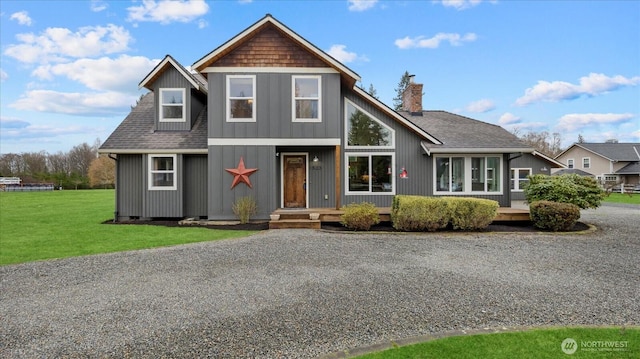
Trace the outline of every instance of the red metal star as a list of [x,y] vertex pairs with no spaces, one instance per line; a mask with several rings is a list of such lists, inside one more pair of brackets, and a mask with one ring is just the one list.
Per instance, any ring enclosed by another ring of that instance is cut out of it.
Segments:
[[245,168],[243,157],[241,157],[237,168],[227,169],[224,170],[230,173],[234,176],[234,178],[231,186],[231,190],[238,184],[242,182],[246,184],[252,189],[252,185],[250,181],[249,176],[258,170],[257,168],[249,169]]

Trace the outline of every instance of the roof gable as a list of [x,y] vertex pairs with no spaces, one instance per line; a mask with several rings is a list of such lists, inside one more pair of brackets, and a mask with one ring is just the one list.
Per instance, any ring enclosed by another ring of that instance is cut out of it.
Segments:
[[[205,72],[208,67],[226,66],[269,67],[330,67],[338,71],[345,82],[351,86],[360,80],[360,76],[332,57],[278,21],[268,13],[266,16],[194,63],[191,68],[199,72]],[[259,52],[247,52],[255,49]]]
[[164,59],[139,83],[139,88],[144,87],[152,91],[152,85],[168,68],[172,67],[178,71],[185,79],[191,83],[193,87],[206,94],[207,88],[204,82],[197,78],[195,74],[192,74],[174,59],[170,55],[166,55]]

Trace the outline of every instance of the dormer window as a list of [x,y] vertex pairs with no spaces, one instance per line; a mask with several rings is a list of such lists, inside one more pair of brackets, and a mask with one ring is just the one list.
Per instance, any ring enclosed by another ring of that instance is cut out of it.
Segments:
[[185,94],[186,92],[184,88],[160,88],[160,99],[159,122],[186,122],[185,113]]
[[292,76],[293,100],[293,110],[292,117],[294,122],[321,122],[321,76]]
[[256,77],[249,75],[231,75],[227,77],[227,122],[256,122],[255,107],[256,103],[255,92]]

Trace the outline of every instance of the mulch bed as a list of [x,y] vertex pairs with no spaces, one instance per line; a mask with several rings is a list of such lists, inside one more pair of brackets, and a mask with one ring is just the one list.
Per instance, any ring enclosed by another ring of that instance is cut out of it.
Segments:
[[[107,224],[151,225],[173,227],[185,226],[202,227],[212,229],[235,230],[253,230],[257,231],[270,229],[268,222],[253,222],[245,224],[231,224],[201,225],[197,224],[185,225],[180,225],[178,220],[132,220],[116,222],[109,220],[102,223]],[[534,227],[530,221],[506,221],[502,222],[495,222],[490,225],[484,230],[468,231],[455,231],[451,228],[440,230],[436,233],[459,233],[472,232],[476,233],[499,232],[521,232],[525,233],[542,232],[552,232],[538,229]],[[394,229],[390,222],[383,222],[372,227],[369,232],[403,232]],[[352,230],[346,228],[339,223],[331,222],[323,222],[321,228],[325,230],[348,232],[352,232]],[[575,226],[567,232],[578,232],[588,230],[589,226],[581,222],[577,222]]]
[[[504,221],[502,222],[495,222],[491,224],[484,230],[462,231],[458,230],[454,230],[450,226],[442,230],[437,231],[433,233],[477,233],[500,232],[520,232],[524,233],[545,232],[553,233],[552,231],[542,230],[534,227],[530,221]],[[381,223],[372,227],[369,231],[372,232],[395,232],[404,233],[395,229],[390,222],[381,222]],[[322,228],[327,230],[340,231],[353,231],[337,223],[323,223]],[[577,222],[571,230],[564,232],[578,232],[587,230],[591,227],[581,222]]]

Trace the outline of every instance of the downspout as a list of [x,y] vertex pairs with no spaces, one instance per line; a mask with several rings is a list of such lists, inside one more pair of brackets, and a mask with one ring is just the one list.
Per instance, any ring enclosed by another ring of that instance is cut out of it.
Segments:
[[115,165],[116,170],[116,174],[114,184],[115,194],[115,198],[114,202],[115,206],[114,211],[114,217],[113,221],[115,224],[118,220],[118,199],[117,184],[118,170],[118,166],[117,161],[118,163],[117,157],[113,156],[113,154],[109,152],[108,157],[116,162],[116,167]]

